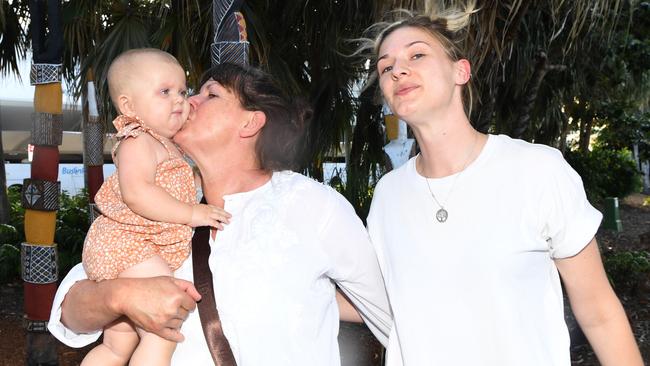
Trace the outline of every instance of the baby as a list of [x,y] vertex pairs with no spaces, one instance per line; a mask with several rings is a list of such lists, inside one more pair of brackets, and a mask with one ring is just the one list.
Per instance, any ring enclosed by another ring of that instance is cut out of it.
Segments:
[[[113,150],[113,158],[117,170],[101,187],[94,199],[102,215],[91,224],[83,249],[83,264],[89,278],[98,281],[123,277],[140,277],[171,276],[189,255],[192,227],[209,226],[222,229],[222,224],[228,223],[230,215],[218,207],[197,203],[195,182],[192,170],[171,138],[185,123],[190,109],[187,99],[186,80],[184,70],[173,56],[158,49],[132,49],[118,56],[109,67],[108,78],[110,96],[120,115],[114,120],[118,141]],[[124,365],[131,359],[131,365],[169,365],[176,344],[140,329],[136,330],[130,322],[121,319],[105,329],[103,343],[88,353],[81,365]]]

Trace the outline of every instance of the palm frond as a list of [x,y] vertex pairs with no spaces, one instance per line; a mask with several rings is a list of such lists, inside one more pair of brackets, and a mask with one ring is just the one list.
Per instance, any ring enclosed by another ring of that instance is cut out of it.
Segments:
[[2,14],[2,20],[0,38],[0,75],[5,76],[14,75],[20,80],[18,65],[18,60],[25,59],[27,54],[28,41],[26,32],[23,25],[28,18],[28,12],[24,6],[19,2],[15,1],[11,3],[7,1],[2,1],[0,7]]

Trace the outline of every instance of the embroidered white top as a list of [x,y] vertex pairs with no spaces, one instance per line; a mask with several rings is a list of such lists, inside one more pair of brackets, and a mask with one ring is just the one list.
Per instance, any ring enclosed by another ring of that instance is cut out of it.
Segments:
[[[368,326],[385,345],[391,322],[388,304],[377,260],[365,229],[349,203],[333,189],[296,173],[278,171],[266,184],[252,191],[225,196],[225,209],[232,214],[231,223],[210,242],[211,250],[209,261],[214,280],[215,296],[224,330],[239,366],[256,365],[340,365],[340,358],[337,340],[339,317],[334,282],[338,284],[371,322]],[[181,328],[187,340],[178,344],[171,365],[205,365],[213,363],[202,332],[198,314],[195,310]],[[80,347],[95,341],[101,333],[76,334],[60,323],[62,301],[69,288],[77,281],[86,277],[81,266],[77,266],[66,277],[59,288],[53,305],[49,328],[53,335],[69,346]],[[176,277],[189,280],[193,278],[191,260],[187,260],[175,273]]]

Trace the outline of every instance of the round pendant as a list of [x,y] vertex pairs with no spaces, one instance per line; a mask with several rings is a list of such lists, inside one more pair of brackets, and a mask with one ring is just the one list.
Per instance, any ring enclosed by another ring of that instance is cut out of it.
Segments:
[[448,216],[448,213],[444,208],[440,208],[436,213],[436,218],[438,222],[443,223],[447,220]]

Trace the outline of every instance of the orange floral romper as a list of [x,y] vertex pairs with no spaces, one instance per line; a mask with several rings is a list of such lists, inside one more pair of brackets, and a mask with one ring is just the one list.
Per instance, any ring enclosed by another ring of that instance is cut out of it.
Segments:
[[[192,230],[191,226],[149,220],[132,212],[122,200],[118,179],[119,169],[105,181],[95,196],[95,201],[102,215],[93,222],[87,234],[83,250],[82,259],[88,278],[94,280],[113,279],[126,269],[157,255],[164,259],[170,266],[172,271],[178,268],[189,255]],[[197,203],[196,194],[192,169],[185,160],[172,154],[167,141],[146,126],[141,120],[120,115],[113,122],[118,132],[115,137],[119,140],[113,150],[113,158],[121,141],[127,138],[136,138],[143,133],[148,133],[162,144],[169,153],[169,158],[157,165],[155,177],[155,184],[163,188],[172,196],[180,201],[191,204]]]

